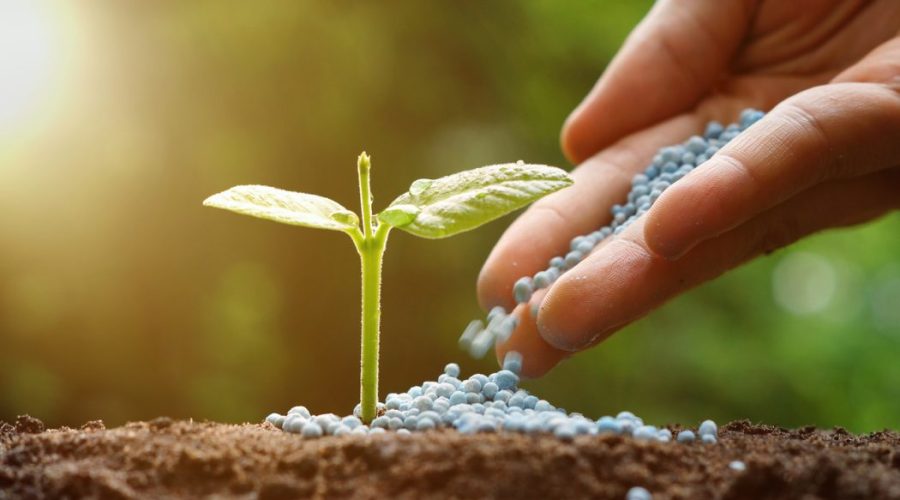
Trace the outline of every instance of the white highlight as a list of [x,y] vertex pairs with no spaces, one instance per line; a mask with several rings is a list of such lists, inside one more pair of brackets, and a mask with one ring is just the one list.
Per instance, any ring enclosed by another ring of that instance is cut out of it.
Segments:
[[794,252],[783,258],[773,272],[773,293],[776,303],[789,312],[799,315],[806,315],[820,312],[826,309],[834,299],[837,287],[837,274],[833,265],[829,260],[819,255],[805,252]]
[[0,132],[14,125],[39,102],[49,85],[58,62],[58,45],[52,23],[43,3],[37,0],[0,0]]

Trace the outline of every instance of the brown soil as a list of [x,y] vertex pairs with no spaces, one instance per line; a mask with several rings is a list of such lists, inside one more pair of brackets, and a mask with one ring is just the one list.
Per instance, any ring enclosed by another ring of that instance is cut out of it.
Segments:
[[[98,497],[103,498],[220,496],[250,498],[346,497],[369,498],[623,498],[630,487],[640,485],[650,490],[655,500],[669,498],[769,498],[900,499],[900,434],[888,430],[858,437],[843,430],[785,429],[734,422],[721,429],[718,445],[639,442],[616,436],[584,436],[567,443],[553,437],[504,434],[461,435],[453,431],[438,431],[408,436],[390,435],[329,437],[311,440],[283,432],[267,424],[226,425],[157,419],[107,430],[99,420],[77,429],[46,430],[39,420],[21,416],[16,423],[0,425],[0,498]],[[742,473],[727,467],[735,459],[747,463]]]

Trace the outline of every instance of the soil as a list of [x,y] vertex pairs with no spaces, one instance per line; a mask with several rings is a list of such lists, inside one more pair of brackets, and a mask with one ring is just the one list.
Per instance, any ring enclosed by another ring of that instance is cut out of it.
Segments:
[[[617,436],[582,436],[566,443],[554,437],[501,434],[462,435],[449,429],[405,436],[390,434],[307,439],[281,431],[268,424],[228,425],[208,422],[176,421],[164,418],[107,429],[97,420],[76,429],[45,430],[40,420],[21,416],[14,424],[0,424],[0,498],[144,498],[148,497],[329,498],[623,498],[630,487],[640,485],[651,491],[654,499],[755,498],[900,499],[900,432],[886,431],[856,436],[842,429],[820,430],[811,427],[791,430],[739,421],[722,427],[717,445],[641,442]],[[744,472],[728,468],[735,459],[747,464]]]

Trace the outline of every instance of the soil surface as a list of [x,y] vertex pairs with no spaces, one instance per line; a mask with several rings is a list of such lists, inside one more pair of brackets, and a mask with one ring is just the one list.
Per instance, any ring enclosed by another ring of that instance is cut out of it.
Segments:
[[[673,498],[759,499],[763,498],[900,499],[900,433],[887,431],[855,436],[842,429],[824,430],[809,428],[790,430],[735,421],[722,428],[717,445],[644,442],[612,435],[578,437],[568,443],[547,435],[489,434],[465,435],[445,430],[403,436],[392,434],[307,439],[281,431],[268,424],[229,425],[158,419],[106,430],[101,421],[90,422],[78,429],[45,430],[40,420],[22,416],[13,424],[0,424],[0,498],[144,498],[148,497],[331,498],[623,498],[631,486],[643,486],[652,492],[654,500]],[[747,468],[739,472],[728,467],[733,460],[742,460]]]

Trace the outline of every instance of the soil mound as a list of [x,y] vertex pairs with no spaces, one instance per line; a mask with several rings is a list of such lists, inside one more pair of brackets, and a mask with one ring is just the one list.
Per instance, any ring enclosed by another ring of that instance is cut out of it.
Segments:
[[[42,498],[75,497],[123,498],[215,496],[270,499],[308,497],[333,498],[623,498],[631,486],[647,487],[654,499],[747,498],[900,499],[900,434],[891,430],[856,436],[842,429],[824,430],[805,428],[790,430],[735,421],[720,429],[718,445],[649,442],[611,435],[580,436],[568,442],[549,435],[530,436],[506,433],[465,435],[447,429],[404,436],[391,434],[306,439],[265,424],[232,425],[161,419],[108,429],[98,420],[77,428],[44,429],[43,423],[31,417],[20,417],[15,424],[0,423],[0,498]],[[745,464],[744,471],[728,465],[737,460]]]

